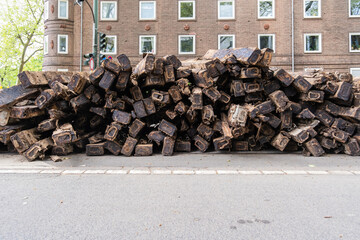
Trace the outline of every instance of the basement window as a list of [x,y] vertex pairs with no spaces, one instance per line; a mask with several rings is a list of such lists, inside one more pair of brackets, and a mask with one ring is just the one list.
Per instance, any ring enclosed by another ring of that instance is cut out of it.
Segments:
[[322,51],[322,39],[321,34],[304,34],[304,52],[307,53],[321,53]]
[[44,51],[44,55],[48,54],[48,36],[44,36],[44,47],[43,45]]
[[68,35],[58,35],[58,54],[68,54]]
[[111,21],[117,20],[117,2],[115,1],[102,1],[101,3],[100,10],[101,14],[100,19],[103,21]]
[[195,19],[195,1],[179,1],[179,20],[191,20]]
[[360,17],[360,0],[349,0],[349,17]]
[[154,1],[140,1],[139,4],[140,4],[139,9],[139,19],[142,20],[155,20],[156,18],[156,2]]
[[106,47],[105,51],[101,51],[100,53],[102,54],[109,55],[117,54],[117,36],[111,36],[107,35],[106,38]]
[[68,0],[58,0],[58,18],[61,19],[68,19]]
[[353,76],[354,77],[360,77],[360,68],[350,68],[350,72]]
[[349,40],[350,52],[360,52],[360,33],[350,33],[349,36]]
[[275,53],[275,34],[259,34],[258,37],[258,48],[260,49],[267,48],[272,49]]
[[235,19],[235,2],[232,0],[224,1],[226,0],[218,0],[218,19],[224,20],[229,19]]
[[180,35],[179,38],[179,54],[195,54],[195,35]]
[[320,18],[321,16],[321,0],[311,0],[313,1],[308,0],[304,0],[304,18]]
[[218,35],[218,49],[228,49],[235,48],[235,35]]
[[148,35],[144,36],[140,36],[139,39],[140,44],[139,45],[139,53],[140,55],[144,53],[149,53],[156,54],[156,36],[154,35]]
[[258,18],[261,19],[271,19],[275,18],[275,0],[258,0]]

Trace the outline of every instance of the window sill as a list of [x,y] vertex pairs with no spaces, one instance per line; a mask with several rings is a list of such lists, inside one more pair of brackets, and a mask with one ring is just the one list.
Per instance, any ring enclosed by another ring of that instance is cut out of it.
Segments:
[[198,20],[196,19],[178,19],[178,22],[195,22]]
[[276,18],[257,18],[257,21],[276,21]]
[[142,19],[137,20],[140,22],[156,22],[159,20],[155,19],[150,19],[146,20]]
[[232,19],[217,19],[218,22],[222,22],[231,21],[236,21],[236,19],[234,18],[230,18]]
[[100,19],[100,22],[116,22],[119,20],[115,19]]
[[304,52],[304,54],[322,54],[322,52]]
[[303,20],[321,20],[324,18],[320,17],[304,17]]

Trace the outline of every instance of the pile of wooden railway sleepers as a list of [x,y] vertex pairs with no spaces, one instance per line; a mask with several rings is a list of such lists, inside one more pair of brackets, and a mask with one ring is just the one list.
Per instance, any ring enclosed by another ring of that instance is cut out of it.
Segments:
[[43,159],[47,154],[61,156],[76,152],[85,152],[89,156],[109,154],[131,156],[146,156],[159,152],[168,157],[175,152],[208,151],[258,151],[266,149],[276,149],[280,151],[297,151],[302,150],[305,155],[321,156],[325,153],[345,153],[351,155],[360,155],[360,82],[347,73],[334,73],[316,72],[300,74],[290,73],[282,69],[270,69],[272,49],[242,48],[229,50],[210,50],[200,59],[192,59],[181,62],[176,56],[170,55],[161,58],[148,54],[134,68],[125,54],[120,55],[114,60],[105,60],[102,65],[90,73],[84,72],[23,72],[18,75],[21,85],[1,90],[0,95],[0,141],[5,151],[16,151],[30,160]]

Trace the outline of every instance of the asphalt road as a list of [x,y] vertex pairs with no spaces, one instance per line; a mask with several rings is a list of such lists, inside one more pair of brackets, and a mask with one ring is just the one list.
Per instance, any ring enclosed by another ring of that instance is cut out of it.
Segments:
[[148,239],[263,239],[267,240],[292,239],[360,239],[360,175],[304,175],[294,176],[286,175],[280,176],[272,175],[248,176],[214,175],[210,176],[140,175],[79,175],[31,174],[0,174],[0,239]]

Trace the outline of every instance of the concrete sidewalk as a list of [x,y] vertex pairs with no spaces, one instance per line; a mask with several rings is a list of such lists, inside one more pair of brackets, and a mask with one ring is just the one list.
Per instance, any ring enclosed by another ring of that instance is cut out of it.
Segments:
[[75,170],[82,173],[85,171],[96,173],[100,173],[110,170],[115,171],[119,170],[136,171],[146,173],[152,173],[156,170],[178,171],[189,170],[194,172],[206,170],[208,174],[215,171],[227,171],[230,173],[235,171],[242,172],[247,172],[255,174],[271,173],[278,174],[282,171],[296,173],[307,172],[320,173],[325,171],[339,173],[343,171],[351,172],[355,174],[360,174],[360,158],[343,155],[327,155],[323,157],[304,157],[300,153],[290,154],[274,152],[248,152],[244,153],[197,153],[179,154],[169,157],[165,157],[161,155],[156,155],[149,157],[135,157],[113,156],[89,157],[83,154],[75,154],[64,157],[62,162],[54,162],[48,159],[43,161],[28,162],[24,157],[16,154],[0,154],[0,170],[19,169],[55,170],[62,171],[67,170],[71,172]]

